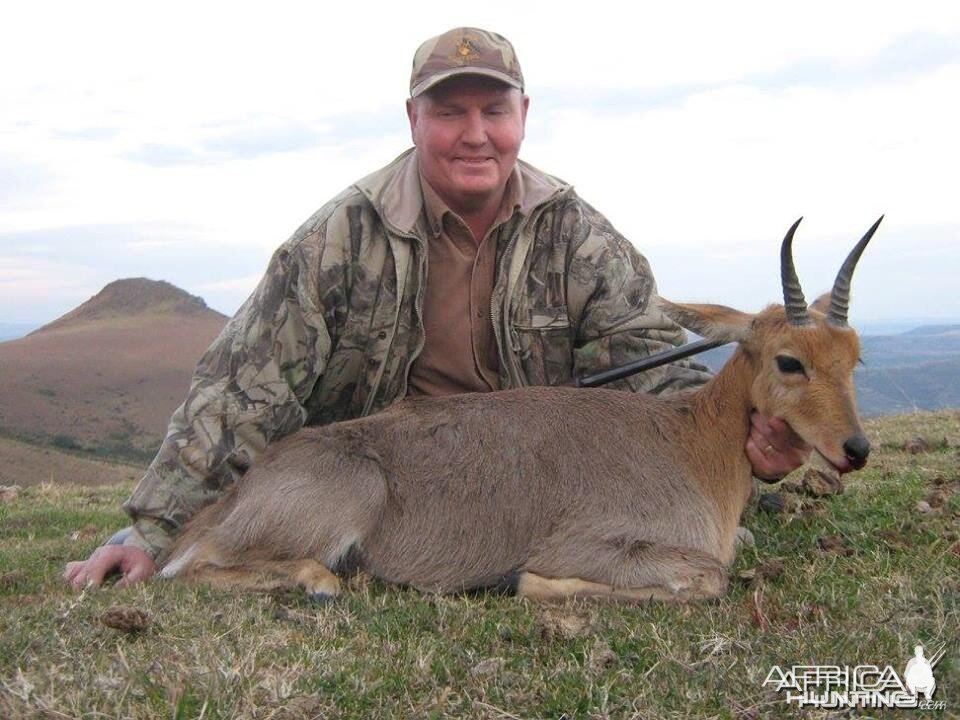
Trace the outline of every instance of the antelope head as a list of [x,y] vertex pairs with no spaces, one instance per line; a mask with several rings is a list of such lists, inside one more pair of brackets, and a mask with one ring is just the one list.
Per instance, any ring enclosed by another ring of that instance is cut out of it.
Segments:
[[871,447],[857,417],[852,373],[861,354],[857,335],[847,322],[851,278],[858,259],[882,220],[882,215],[851,251],[840,269],[832,290],[808,307],[797,278],[792,257],[792,240],[800,219],[787,232],[781,247],[781,271],[784,305],[772,305],[755,315],[720,306],[664,303],[665,311],[682,325],[707,338],[739,343],[753,373],[750,396],[753,407],[766,416],[784,418],[796,433],[841,473],[863,468]]

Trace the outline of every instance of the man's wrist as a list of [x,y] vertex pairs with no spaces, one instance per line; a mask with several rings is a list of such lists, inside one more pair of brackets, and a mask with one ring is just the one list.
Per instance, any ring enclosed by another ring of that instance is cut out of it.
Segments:
[[134,530],[133,526],[127,526],[114,533],[107,541],[102,544],[107,545],[123,545],[128,537],[132,534]]
[[135,547],[143,551],[155,561],[167,553],[173,542],[173,537],[165,523],[148,518],[140,518],[129,528],[123,529],[130,531],[123,537],[122,546]]

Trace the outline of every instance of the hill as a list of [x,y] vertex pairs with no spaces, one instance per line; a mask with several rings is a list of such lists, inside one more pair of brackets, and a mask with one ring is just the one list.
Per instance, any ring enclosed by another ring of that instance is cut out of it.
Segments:
[[137,278],[114,281],[82,305],[23,338],[0,343],[0,385],[5,389],[0,411],[0,433],[69,448],[79,448],[143,459],[152,455],[163,435],[171,414],[184,397],[197,360],[221,330],[228,318],[206,306],[204,301],[166,282]]
[[119,483],[129,484],[139,479],[144,468],[107,462],[79,456],[47,447],[41,447],[5,438],[0,438],[0,485],[18,485],[26,487],[44,483],[69,483],[86,486],[113,485]]
[[211,313],[225,321],[223,316],[209,309],[201,298],[189,294],[166,281],[156,281],[141,277],[117,280],[108,284],[97,294],[73,310],[30,334],[35,334],[70,328],[85,327],[100,321],[118,320],[145,315],[156,316],[200,317]]

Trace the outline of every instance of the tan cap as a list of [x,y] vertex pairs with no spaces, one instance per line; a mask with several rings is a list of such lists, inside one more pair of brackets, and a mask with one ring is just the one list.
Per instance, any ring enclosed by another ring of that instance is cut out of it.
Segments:
[[494,78],[522,91],[524,86],[523,76],[513,47],[509,41],[499,34],[476,28],[458,28],[446,32],[423,43],[415,53],[410,83],[410,97],[416,97],[442,81],[454,76],[467,74],[480,75]]

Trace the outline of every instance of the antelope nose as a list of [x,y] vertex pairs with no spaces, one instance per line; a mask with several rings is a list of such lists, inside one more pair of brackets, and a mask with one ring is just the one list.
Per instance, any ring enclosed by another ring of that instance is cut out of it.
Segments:
[[843,446],[844,451],[847,458],[856,469],[862,468],[865,464],[870,451],[870,444],[866,437],[860,433],[847,439]]

